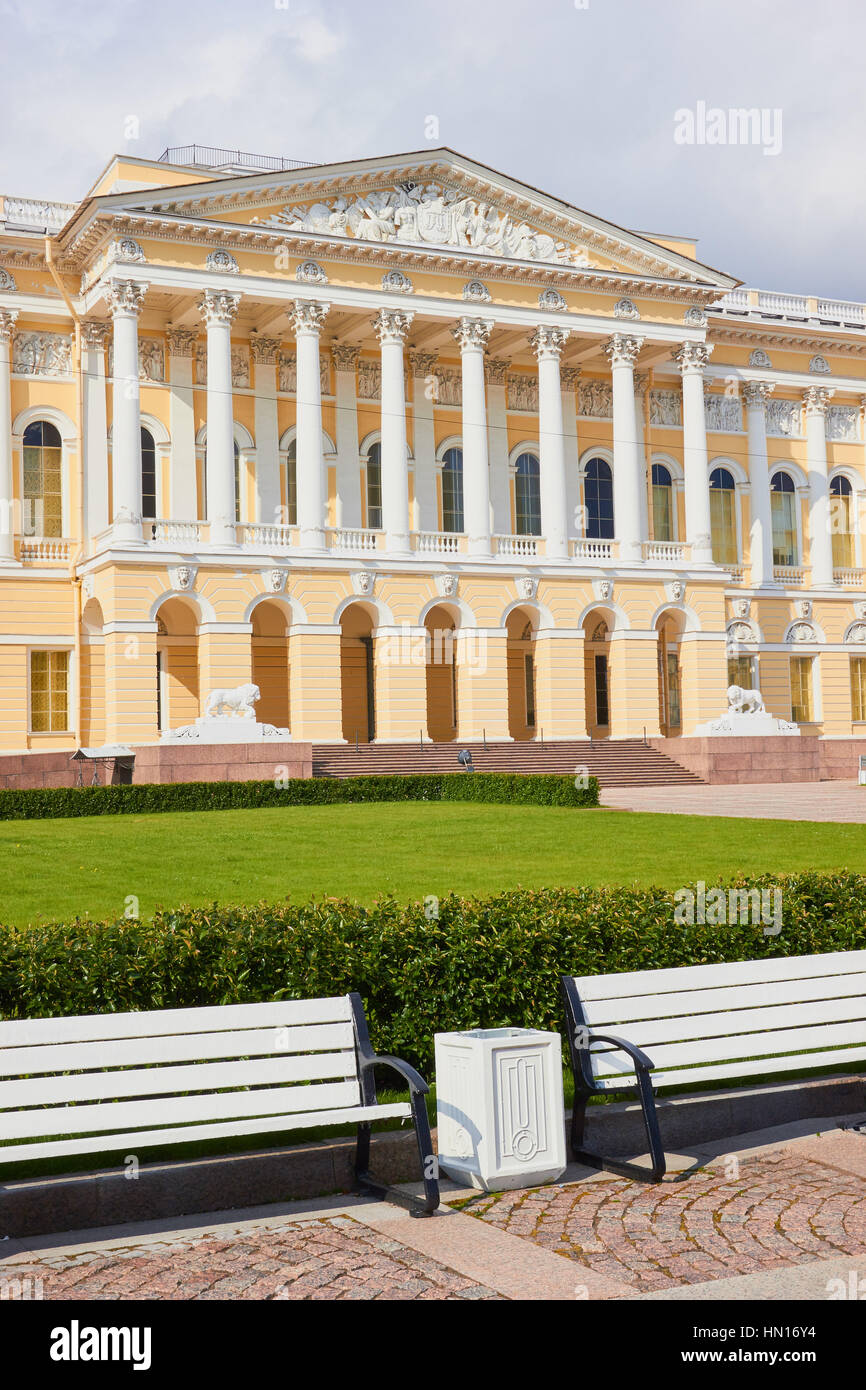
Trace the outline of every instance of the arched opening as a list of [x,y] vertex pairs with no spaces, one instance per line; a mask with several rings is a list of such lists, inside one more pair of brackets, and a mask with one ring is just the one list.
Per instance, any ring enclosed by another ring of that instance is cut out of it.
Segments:
[[677,737],[682,735],[682,700],[680,654],[680,643],[683,627],[682,614],[669,612],[661,615],[656,624],[658,639],[657,649],[658,671],[659,717],[662,735],[666,737]]
[[709,480],[712,551],[713,561],[719,565],[736,566],[739,561],[735,505],[735,479],[728,469],[719,466],[711,472]]
[[251,615],[252,629],[252,682],[260,688],[260,699],[256,706],[256,715],[259,722],[273,725],[278,728],[290,728],[289,642],[287,614],[279,601],[264,601],[257,604]]
[[594,610],[588,614],[584,622],[584,669],[586,724],[592,738],[605,739],[610,736],[609,635],[608,616],[600,610]]
[[529,610],[520,607],[509,614],[506,621],[507,641],[508,724],[510,736],[516,740],[530,740],[536,738],[537,726],[534,645],[535,615]]
[[377,530],[382,529],[382,490],[381,445],[378,441],[370,445],[366,456],[365,471],[365,496],[366,528]]
[[830,480],[830,505],[832,548],[832,560],[834,569],[855,568],[855,541],[853,525],[853,490],[849,479],[843,475],[837,475]]
[[771,482],[771,505],[773,564],[777,566],[795,566],[798,562],[798,543],[795,501],[795,486],[790,474],[784,471],[775,472]]
[[341,697],[343,738],[350,742],[373,742],[376,734],[373,641],[374,620],[368,609],[362,603],[352,603],[341,616]]
[[652,492],[652,510],[653,540],[661,542],[671,542],[675,539],[674,530],[673,487],[671,473],[665,465],[653,464],[651,470]]
[[603,458],[591,458],[586,465],[584,479],[584,492],[586,523],[586,537],[596,539],[613,539],[615,534],[612,474],[609,464]]
[[425,627],[427,631],[426,698],[427,732],[430,739],[437,742],[454,740],[457,732],[457,680],[455,636],[456,628],[455,619],[444,605],[436,605],[425,617]]
[[463,449],[459,447],[453,447],[444,452],[441,477],[442,489],[442,531],[450,533],[462,533],[464,529]]
[[157,694],[158,726],[161,731],[193,723],[200,713],[200,691],[198,657],[197,614],[193,606],[183,599],[175,597],[166,600],[160,607],[157,614]]
[[157,462],[156,447],[152,432],[142,425],[140,432],[141,445],[142,519],[147,520],[154,520],[157,516]]
[[27,425],[23,435],[23,507],[22,530],[24,534],[45,537],[63,537],[62,476],[62,439],[56,425],[44,420],[37,420]]

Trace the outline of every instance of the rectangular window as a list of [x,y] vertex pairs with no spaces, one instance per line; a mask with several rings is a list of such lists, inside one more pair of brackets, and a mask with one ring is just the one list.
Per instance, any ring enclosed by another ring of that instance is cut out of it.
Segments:
[[727,665],[728,685],[735,685],[745,690],[754,689],[753,659],[749,656],[729,657]]
[[607,656],[596,654],[595,659],[595,687],[596,709],[596,724],[600,727],[607,727],[609,723],[608,678]]
[[30,725],[32,732],[68,732],[68,683],[69,651],[30,651]]
[[653,536],[655,540],[661,542],[670,542],[674,541],[672,506],[672,488],[666,485],[662,486],[652,485]]
[[527,727],[535,727],[536,720],[535,703],[534,660],[532,654],[526,653],[524,657],[526,720]]
[[790,671],[792,719],[795,723],[812,723],[812,659],[807,657],[790,658]]
[[293,448],[288,457],[287,464],[287,517],[288,525],[297,526],[297,465],[296,454]]
[[372,529],[382,529],[382,498],[381,463],[368,456],[366,476],[367,486],[367,528]]
[[771,495],[771,507],[773,558],[774,565],[789,567],[797,564],[798,542],[795,512],[795,494],[773,491]]
[[720,565],[734,566],[739,563],[735,512],[735,495],[732,490],[721,488],[710,488],[710,499],[712,546],[713,561]]
[[26,534],[47,537],[61,537],[63,533],[62,492],[62,449],[58,447],[25,445],[23,449],[23,529]]
[[850,665],[852,720],[856,721],[866,721],[866,658],[862,657],[851,658]]

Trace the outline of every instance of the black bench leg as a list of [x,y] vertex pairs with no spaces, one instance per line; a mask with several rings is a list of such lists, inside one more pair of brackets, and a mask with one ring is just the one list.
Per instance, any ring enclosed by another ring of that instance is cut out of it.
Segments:
[[650,1078],[645,1071],[638,1069],[637,1076],[639,1094],[651,1161],[649,1168],[628,1161],[605,1157],[586,1151],[583,1147],[587,1100],[589,1096],[576,1094],[572,1112],[571,1139],[570,1146],[574,1160],[587,1166],[612,1172],[631,1179],[660,1182],[666,1174],[666,1160],[659,1129],[654,1095]]
[[388,1199],[408,1209],[413,1217],[428,1217],[434,1214],[440,1203],[438,1179],[438,1160],[433,1151],[429,1122],[423,1095],[414,1092],[410,1099],[413,1125],[416,1137],[424,1187],[424,1197],[416,1197],[378,1180],[369,1173],[371,1130],[369,1123],[361,1123],[358,1127],[355,1164],[355,1177],[360,1191]]

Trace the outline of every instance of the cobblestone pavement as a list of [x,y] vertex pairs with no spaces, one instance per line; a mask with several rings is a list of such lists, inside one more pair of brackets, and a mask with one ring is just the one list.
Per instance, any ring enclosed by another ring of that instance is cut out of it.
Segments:
[[866,1253],[866,1180],[828,1165],[785,1154],[766,1154],[753,1160],[740,1160],[739,1177],[727,1177],[724,1163],[719,1161],[683,1181],[652,1185],[605,1177],[586,1184],[559,1184],[537,1189],[479,1195],[459,1204],[461,1210],[644,1293],[809,1262],[841,1255]]
[[6,1296],[41,1297],[47,1300],[83,1299],[88,1300],[441,1300],[498,1298],[492,1291],[346,1216],[248,1230],[222,1238],[167,1240],[108,1251],[38,1257],[6,1268],[6,1278],[14,1282]]

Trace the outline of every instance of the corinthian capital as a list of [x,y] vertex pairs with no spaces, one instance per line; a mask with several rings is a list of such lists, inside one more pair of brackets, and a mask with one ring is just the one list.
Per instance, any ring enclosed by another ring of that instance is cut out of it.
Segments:
[[410,311],[386,309],[381,309],[372,320],[372,326],[377,336],[380,345],[387,343],[397,343],[401,345],[405,342],[414,314]]
[[616,333],[603,344],[603,349],[612,368],[620,366],[633,366],[643,345],[644,338],[632,335]]
[[360,353],[359,345],[334,342],[331,349],[336,370],[349,373],[356,372]]
[[140,314],[148,288],[147,284],[131,280],[112,279],[108,283],[106,296],[112,317],[122,314],[132,314],[136,316]]
[[413,376],[425,378],[432,373],[438,359],[438,354],[434,352],[427,352],[413,348],[408,355]]
[[687,373],[702,373],[706,367],[713,349],[713,345],[693,342],[684,342],[671,354],[678,364],[683,375]]
[[256,334],[251,334],[250,341],[253,360],[256,365],[276,365],[277,357],[282,341],[276,337],[267,337]]
[[18,311],[14,311],[5,309],[0,309],[0,342],[7,343],[11,342],[14,329],[14,325],[18,317]]
[[319,334],[330,311],[331,304],[315,300],[302,300],[298,299],[293,301],[291,316],[292,327],[296,336],[307,334]]
[[502,358],[488,358],[485,363],[486,377],[488,384],[493,385],[506,385],[507,373],[510,364],[510,359]]
[[485,351],[494,325],[493,321],[485,318],[464,316],[451,329],[452,336],[462,351],[473,349]]
[[569,329],[541,325],[537,327],[530,339],[530,345],[539,362],[543,358],[559,358],[563,347],[570,333]]
[[743,384],[742,392],[747,408],[752,409],[764,409],[769,398],[775,389],[775,383],[762,381],[748,381]]
[[81,325],[84,344],[86,348],[96,350],[103,349],[110,332],[110,324],[103,320],[84,320]]
[[175,327],[167,327],[167,336],[169,355],[173,357],[184,358],[192,358],[195,354],[198,336],[198,330]]
[[214,325],[230,326],[236,316],[241,298],[241,294],[215,290],[206,290],[198,302],[198,308],[207,327]]
[[804,391],[803,400],[807,415],[817,415],[824,416],[831,397],[835,394],[834,389],[821,386],[811,386]]

